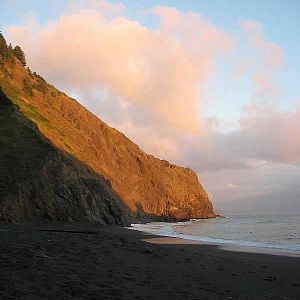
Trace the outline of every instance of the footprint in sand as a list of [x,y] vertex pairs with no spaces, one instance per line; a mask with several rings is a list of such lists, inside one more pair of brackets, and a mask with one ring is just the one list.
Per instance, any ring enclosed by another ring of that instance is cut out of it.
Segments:
[[264,277],[263,280],[268,281],[274,281],[278,279],[276,277],[268,276],[266,277]]

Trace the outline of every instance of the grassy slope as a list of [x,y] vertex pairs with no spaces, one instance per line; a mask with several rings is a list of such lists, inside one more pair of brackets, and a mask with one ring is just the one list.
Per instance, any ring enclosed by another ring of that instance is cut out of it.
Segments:
[[[14,66],[8,66],[5,74],[0,72],[0,83],[3,89],[15,104],[19,105],[21,111],[38,126],[39,130],[56,146],[77,158],[98,173],[103,175],[112,182],[113,188],[133,211],[139,209],[153,215],[175,215],[171,211],[191,217],[208,217],[214,215],[211,204],[206,193],[198,181],[196,174],[189,169],[177,167],[145,153],[121,133],[108,126],[78,103],[42,80],[39,76],[29,74],[17,61]],[[180,213],[177,208],[181,209]]]
[[0,221],[19,222],[46,221],[70,221],[97,222],[105,224],[129,224],[128,211],[111,189],[110,185],[103,177],[92,170],[74,157],[66,154],[58,149],[46,138],[42,135],[37,125],[44,130],[58,134],[50,122],[37,111],[34,106],[27,102],[23,91],[18,85],[18,80],[15,84],[3,75],[0,79],[0,84],[5,93],[0,92]]

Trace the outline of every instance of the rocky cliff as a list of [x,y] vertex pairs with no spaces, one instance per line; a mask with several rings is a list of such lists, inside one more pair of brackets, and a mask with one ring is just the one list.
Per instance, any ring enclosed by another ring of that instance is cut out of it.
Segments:
[[[196,174],[190,169],[175,166],[164,160],[159,159],[145,153],[135,144],[115,129],[108,126],[76,101],[47,83],[43,78],[27,69],[25,69],[18,59],[13,59],[3,64],[0,73],[0,84],[4,92],[19,109],[22,114],[37,126],[40,133],[56,148],[74,158],[97,175],[103,176],[107,181],[111,182],[113,193],[117,194],[131,211],[133,216],[137,218],[151,217],[169,220],[174,219],[180,220],[192,218],[206,218],[215,216],[212,205],[205,191],[199,182]],[[54,175],[49,180],[48,192],[50,193],[54,183],[50,184],[52,179],[57,184],[64,178],[66,188],[70,184],[79,191],[81,186],[76,185],[76,174],[71,171],[65,171],[64,164],[69,163],[64,159],[52,155],[43,162],[52,168],[51,174],[59,173],[59,177]],[[45,194],[43,199],[45,206],[48,201],[52,202],[50,195]],[[89,187],[85,184],[84,191],[88,191]],[[53,215],[60,213],[58,208]],[[60,167],[56,166],[60,159]],[[20,194],[18,199],[23,199]],[[77,193],[73,192],[72,197]],[[69,183],[69,179],[74,181]]]
[[64,221],[97,222],[103,224],[130,224],[129,211],[118,197],[112,190],[109,182],[86,166],[69,155],[59,150],[41,134],[35,124],[26,118],[10,101],[0,89],[0,215],[0,221],[17,222]]

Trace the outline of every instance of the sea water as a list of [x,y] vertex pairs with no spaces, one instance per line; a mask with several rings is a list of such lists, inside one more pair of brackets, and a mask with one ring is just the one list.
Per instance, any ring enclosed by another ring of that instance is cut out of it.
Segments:
[[231,245],[288,250],[300,252],[300,213],[292,214],[268,214],[246,215],[230,215],[225,218],[203,219],[192,220],[185,222],[168,223],[162,222],[157,222],[142,224],[132,224],[132,229],[138,230],[156,235],[174,237],[203,242],[222,245]]

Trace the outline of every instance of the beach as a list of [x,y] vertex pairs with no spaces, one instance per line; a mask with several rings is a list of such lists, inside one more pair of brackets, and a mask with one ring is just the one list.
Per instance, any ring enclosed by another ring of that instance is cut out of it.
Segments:
[[226,250],[218,246],[171,238],[155,236],[117,226],[102,226],[94,224],[47,224],[15,225],[2,223],[0,227],[0,299],[7,299],[200,299],[300,299],[300,258],[286,254],[245,252],[238,249]]

